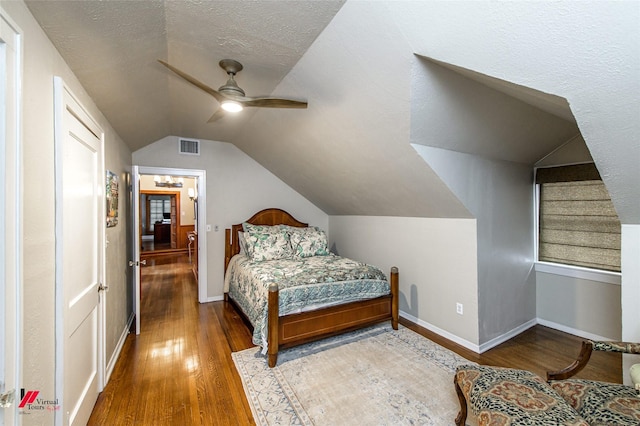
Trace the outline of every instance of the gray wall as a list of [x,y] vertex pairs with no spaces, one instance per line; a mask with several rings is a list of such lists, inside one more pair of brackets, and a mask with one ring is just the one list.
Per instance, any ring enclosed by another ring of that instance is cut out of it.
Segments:
[[[571,268],[546,268],[544,272],[536,271],[536,282],[537,316],[540,323],[588,338],[619,340],[622,335],[622,315],[621,300],[622,296],[620,278],[607,274],[600,276],[596,274],[571,274]],[[536,167],[549,167],[588,162],[593,161],[583,137],[579,135],[536,163]]]
[[536,312],[535,277],[533,272],[534,240],[532,169],[528,165],[488,159],[482,157],[418,145],[413,146],[477,219],[478,316],[479,340],[481,347],[493,339],[501,337],[535,319]]
[[537,288],[537,315],[541,324],[587,338],[599,340],[621,340],[621,286],[618,284],[541,272],[536,272]]

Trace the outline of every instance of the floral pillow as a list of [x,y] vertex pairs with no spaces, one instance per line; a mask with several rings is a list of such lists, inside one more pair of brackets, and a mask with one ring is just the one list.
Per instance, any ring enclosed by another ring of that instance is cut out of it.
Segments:
[[254,261],[262,261],[291,258],[293,254],[291,248],[289,234],[284,230],[275,226],[252,225],[248,223],[243,224],[247,255]]
[[284,228],[289,232],[291,246],[294,256],[301,257],[324,256],[329,254],[327,239],[325,232],[317,227],[310,227],[302,228],[285,226]]

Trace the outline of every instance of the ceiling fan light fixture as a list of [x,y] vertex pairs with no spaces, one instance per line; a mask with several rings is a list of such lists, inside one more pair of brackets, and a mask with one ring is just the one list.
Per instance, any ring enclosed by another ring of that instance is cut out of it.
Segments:
[[224,100],[221,104],[221,108],[226,111],[228,112],[235,113],[239,112],[243,110],[243,106],[238,102],[233,100]]

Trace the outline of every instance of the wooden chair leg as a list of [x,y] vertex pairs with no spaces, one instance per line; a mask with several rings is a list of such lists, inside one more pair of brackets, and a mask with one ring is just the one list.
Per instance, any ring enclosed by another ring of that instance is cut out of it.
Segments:
[[467,414],[467,402],[464,394],[458,383],[457,378],[457,374],[454,377],[454,383],[457,395],[459,400],[460,406],[460,411],[457,416],[454,423],[458,426],[464,426],[466,422]]

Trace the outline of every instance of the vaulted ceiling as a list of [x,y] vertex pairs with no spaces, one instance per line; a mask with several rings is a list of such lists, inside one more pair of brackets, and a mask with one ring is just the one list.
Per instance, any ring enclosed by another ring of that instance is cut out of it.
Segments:
[[[516,9],[524,6],[495,2],[489,7],[442,2],[243,1],[27,1],[27,5],[94,101],[132,151],[170,135],[231,142],[329,214],[349,214],[444,217],[471,217],[467,210],[410,145],[421,144],[499,160],[531,165],[580,132],[566,96],[581,90],[554,79],[566,77],[550,66],[542,69],[528,63],[528,40],[519,42],[504,34],[507,30],[519,33],[523,25],[510,18],[529,20]],[[246,67],[235,79],[249,96],[270,95],[309,101],[308,109],[247,109],[240,115],[206,123],[218,106],[214,98],[175,76],[156,61],[162,58],[215,89],[227,80],[217,61],[226,58],[238,59]],[[639,221],[640,213],[633,204],[637,190],[628,191],[626,176],[611,174],[612,189],[625,195],[619,205]],[[596,149],[596,164],[608,169],[624,158],[612,153],[596,139],[590,147]],[[579,126],[591,131],[590,111],[577,101],[577,108],[589,118]],[[540,40],[542,32],[523,26],[522,36]],[[482,53],[472,44],[477,39],[496,50]],[[549,16],[570,20],[577,14],[556,14],[547,9]],[[532,26],[545,25],[540,17],[531,16]],[[457,19],[465,30],[453,30]],[[581,80],[580,69],[571,78]],[[537,52],[538,57],[546,56],[544,49]],[[520,43],[520,50],[510,45]]]
[[[216,89],[226,82],[227,74],[217,65],[221,59],[230,58],[240,61],[245,67],[236,79],[249,96],[269,95],[305,52],[341,7],[343,0],[314,2],[252,1],[56,1],[27,1],[28,7],[97,105],[128,145],[135,150],[168,135],[188,136],[220,141],[233,141],[234,134],[250,119],[251,113],[210,124],[206,123],[218,105],[214,98],[182,80],[158,63],[158,59],[165,60]],[[290,93],[295,98],[306,99],[306,93]]]

